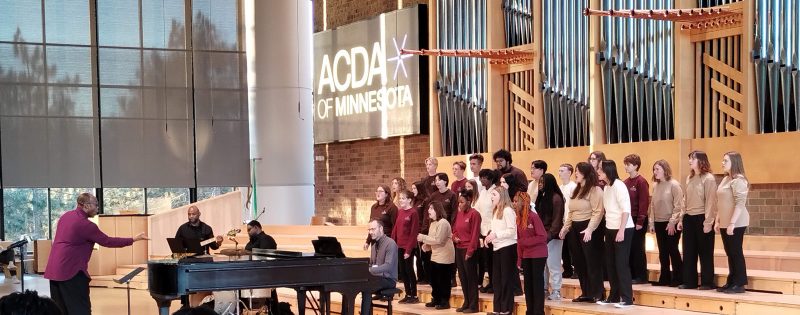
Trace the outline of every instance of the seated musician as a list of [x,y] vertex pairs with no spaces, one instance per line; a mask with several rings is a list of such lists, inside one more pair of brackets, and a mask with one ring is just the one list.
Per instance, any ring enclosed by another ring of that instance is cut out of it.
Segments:
[[384,234],[383,226],[380,220],[371,220],[369,224],[368,232],[374,242],[371,249],[369,273],[373,276],[370,280],[373,292],[377,292],[387,288],[396,288],[398,268],[397,249],[397,245],[394,240]]
[[[13,249],[5,249],[0,245],[0,268],[3,269],[6,278],[12,278],[11,271],[16,270],[15,259],[15,254]],[[20,282],[22,278],[22,273],[17,270],[17,277],[13,281],[15,284]]]
[[[253,249],[277,249],[277,244],[273,237],[266,234],[263,230],[259,221],[253,220],[246,224],[249,237],[249,241],[244,249],[250,251]],[[241,293],[241,301],[250,309],[258,309],[270,305],[269,300],[272,295],[273,295],[274,289],[252,289],[250,290],[243,290]]]
[[[215,237],[211,227],[200,220],[201,213],[198,207],[194,206],[190,206],[188,210],[187,209],[188,222],[181,225],[176,232],[175,238],[190,239],[196,239],[203,241]],[[218,249],[223,241],[223,237],[219,234],[214,242],[209,243],[201,248],[201,251],[196,254],[208,254],[211,249]]]
[[[175,238],[200,240],[201,242],[214,237],[213,229],[208,225],[200,220],[201,213],[198,207],[193,205],[188,208],[187,213],[188,221],[179,227],[176,233]],[[212,242],[201,247],[197,255],[209,254],[211,249],[218,249],[223,241],[223,237],[220,235],[216,237],[215,242]],[[187,295],[181,295],[181,303],[184,308],[189,306],[189,300]]]
[[244,249],[250,251],[254,248],[261,249],[277,249],[277,245],[275,240],[271,236],[264,233],[261,225],[259,221],[253,220],[247,224],[247,229],[249,237],[249,241]]

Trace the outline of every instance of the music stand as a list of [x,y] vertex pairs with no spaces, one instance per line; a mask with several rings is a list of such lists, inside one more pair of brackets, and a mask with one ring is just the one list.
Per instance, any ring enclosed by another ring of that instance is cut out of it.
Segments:
[[[8,246],[7,250],[12,250],[18,247],[20,256],[20,267],[17,272],[21,273],[20,279],[21,283],[21,288],[20,293],[25,291],[24,283],[25,281],[24,277],[25,271],[25,264],[26,244],[29,242],[25,239],[18,241],[13,243]],[[13,260],[12,263],[13,265]]]
[[127,296],[127,303],[128,315],[132,314],[131,313],[130,294],[130,282],[133,278],[147,268],[142,267],[138,267],[132,271],[121,278],[119,279],[113,279],[113,281],[119,284],[125,283],[126,284]]
[[316,254],[324,256],[331,256],[337,258],[346,258],[340,243],[336,237],[324,236],[319,236],[317,240],[312,240],[312,244],[314,247]]

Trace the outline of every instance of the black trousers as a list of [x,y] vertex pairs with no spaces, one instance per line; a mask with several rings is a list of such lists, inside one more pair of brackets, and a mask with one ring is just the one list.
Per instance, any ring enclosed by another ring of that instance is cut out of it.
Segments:
[[729,274],[727,280],[727,286],[743,286],[747,284],[747,274],[745,260],[743,253],[743,237],[747,227],[739,227],[734,229],[733,235],[728,235],[727,229],[720,229],[721,236],[725,252],[728,258]]
[[450,283],[451,279],[451,275],[454,265],[452,264],[440,264],[436,262],[432,262],[431,276],[432,300],[436,305],[445,305],[449,306],[452,288]]
[[403,275],[404,281],[404,290],[407,296],[417,297],[417,286],[416,279],[413,268],[414,266],[414,260],[415,252],[419,249],[415,248],[409,254],[409,258],[405,259],[403,256],[405,255],[405,249],[399,248],[398,251],[398,260],[400,267],[400,271]]
[[515,287],[514,282],[519,283],[519,273],[516,265],[517,257],[517,244],[512,244],[496,250],[493,253],[493,288],[494,292],[493,301],[493,312],[513,312],[514,304],[514,295]]
[[[681,231],[676,231],[674,235],[668,235],[666,228],[669,222],[654,222],[654,227],[659,254],[660,269],[659,284],[666,285],[678,285],[683,283],[683,262],[678,247],[681,235]],[[672,267],[672,271],[670,271],[670,264]]]
[[635,279],[647,281],[649,279],[648,275],[645,244],[649,223],[646,217],[642,227],[640,230],[634,230],[632,238],[632,243],[630,253],[629,265],[630,267],[632,278]]
[[583,242],[583,234],[579,233],[588,227],[589,220],[583,221],[573,222],[569,233],[573,235],[567,239],[573,242],[570,247],[575,271],[578,275],[581,289],[581,296],[590,297],[600,300],[604,297],[603,269],[601,261],[603,256],[603,237],[602,230],[599,228],[592,233],[592,238],[590,242]]
[[428,274],[423,261],[423,254],[425,254],[420,251],[417,251],[417,253],[415,261],[416,268],[416,272],[418,283],[423,283],[421,282],[429,283]]
[[525,258],[521,260],[521,266],[523,270],[524,280],[524,286],[525,298],[527,307],[526,311],[526,315],[544,315],[545,313],[544,307],[545,303],[545,289],[544,268],[546,264],[547,256],[542,258]]
[[484,274],[488,274],[489,280],[488,284],[485,286],[490,288],[492,287],[493,279],[493,247],[491,244],[487,247],[480,247],[475,251],[479,254],[478,269],[478,273],[479,285],[482,285],[484,277]]
[[50,292],[51,297],[56,303],[62,311],[64,315],[91,315],[91,305],[89,293],[89,284],[90,280],[83,272],[79,271],[78,273],[68,280],[64,281],[58,281],[50,280]]
[[573,235],[569,232],[565,237],[562,247],[562,259],[563,271],[562,275],[565,277],[569,277],[573,275],[574,269],[571,257],[570,248],[572,241],[568,240]]
[[467,249],[457,248],[455,249],[456,261],[456,265],[461,286],[464,297],[463,309],[478,310],[479,297],[478,290],[479,283],[478,272],[478,268],[477,263],[479,259],[477,250],[473,252],[473,256],[468,259],[465,258]]
[[630,271],[629,262],[632,242],[635,228],[626,228],[624,231],[624,240],[621,242],[616,242],[617,229],[607,229],[605,233],[605,251],[606,267],[608,272],[610,285],[610,291],[608,299],[613,302],[625,302],[629,304],[633,304],[631,269]]
[[697,268],[698,256],[700,263],[700,285],[705,286],[714,287],[714,250],[715,234],[713,229],[708,233],[703,233],[703,221],[706,219],[703,213],[698,215],[685,215],[683,218],[683,243],[682,243],[684,259],[684,272],[683,281],[686,286],[690,288],[696,287],[698,274]]

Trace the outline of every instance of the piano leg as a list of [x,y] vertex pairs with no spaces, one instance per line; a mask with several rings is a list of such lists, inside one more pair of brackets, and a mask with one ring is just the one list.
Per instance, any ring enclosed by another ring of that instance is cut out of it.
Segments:
[[165,299],[154,297],[153,297],[159,309],[159,315],[170,315],[170,311],[171,299]]
[[306,290],[304,289],[296,289],[297,295],[297,303],[298,303],[297,307],[298,311],[298,315],[304,315],[305,313],[306,305]]
[[361,306],[361,315],[371,315],[372,309],[371,304],[372,298],[372,294],[368,291],[362,291],[361,294],[362,299]]
[[324,290],[320,290],[319,304],[320,306],[320,314],[325,315],[330,315],[330,292],[327,291],[323,289]]

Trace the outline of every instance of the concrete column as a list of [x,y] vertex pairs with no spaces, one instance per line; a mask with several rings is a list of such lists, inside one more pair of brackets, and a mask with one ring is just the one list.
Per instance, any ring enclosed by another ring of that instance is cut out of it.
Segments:
[[265,224],[309,224],[314,212],[314,189],[312,92],[313,78],[312,40],[313,30],[312,1],[308,0],[246,0],[244,5],[250,128],[250,153],[255,172],[257,207],[259,214],[264,207],[267,212],[258,219]]

